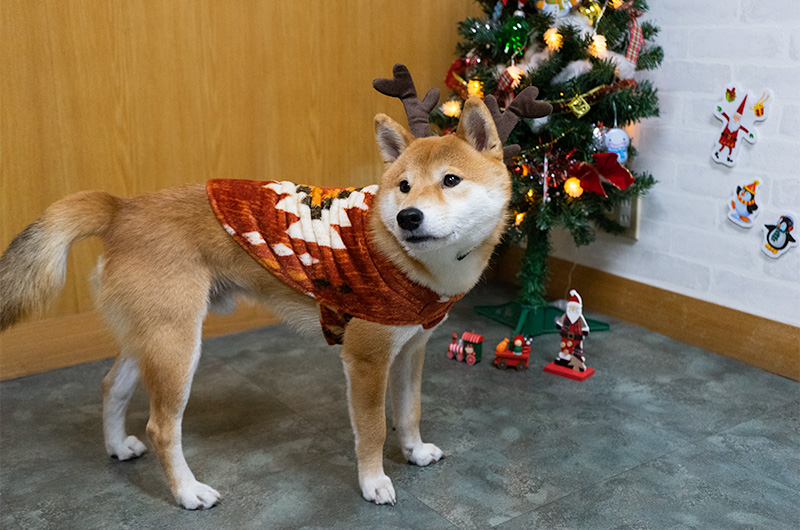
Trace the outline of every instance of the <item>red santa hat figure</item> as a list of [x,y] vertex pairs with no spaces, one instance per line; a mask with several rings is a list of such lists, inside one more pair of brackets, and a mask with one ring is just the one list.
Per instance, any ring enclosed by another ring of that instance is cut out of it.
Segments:
[[579,371],[586,371],[585,360],[583,353],[583,337],[589,333],[589,327],[582,313],[582,299],[578,292],[573,289],[570,293],[565,314],[556,319],[556,325],[559,329],[562,338],[558,355],[554,362],[559,365],[569,367]]

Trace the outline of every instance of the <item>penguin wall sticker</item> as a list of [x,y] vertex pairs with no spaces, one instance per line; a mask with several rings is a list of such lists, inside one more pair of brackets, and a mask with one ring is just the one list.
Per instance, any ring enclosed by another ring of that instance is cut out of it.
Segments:
[[744,186],[737,186],[734,194],[732,195],[728,204],[728,220],[743,228],[748,228],[752,227],[759,212],[758,205],[756,202],[756,188],[762,183],[758,180],[755,180],[751,183]]
[[737,85],[733,84],[726,87],[725,97],[717,103],[714,115],[723,122],[719,135],[711,154],[713,161],[731,167],[735,165],[739,149],[743,140],[755,144],[757,140],[756,122],[765,120],[769,113],[771,94],[769,90],[765,90],[759,98],[748,93]]
[[777,258],[783,255],[787,251],[797,245],[797,241],[794,236],[798,233],[795,231],[797,216],[796,214],[784,213],[779,218],[775,224],[767,224],[762,227],[765,235],[762,246],[762,250],[769,258]]

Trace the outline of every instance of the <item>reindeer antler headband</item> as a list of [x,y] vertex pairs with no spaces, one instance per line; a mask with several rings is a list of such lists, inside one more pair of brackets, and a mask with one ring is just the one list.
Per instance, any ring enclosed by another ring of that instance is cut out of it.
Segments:
[[[429,114],[439,101],[439,90],[435,88],[430,89],[423,100],[419,100],[410,72],[405,65],[397,63],[393,68],[393,79],[375,79],[372,86],[384,95],[399,98],[403,104],[412,135],[417,138],[431,136],[429,124]],[[501,143],[505,142],[513,129],[521,118],[540,118],[550,114],[553,108],[549,103],[537,101],[538,89],[530,85],[518,94],[504,112],[500,111],[496,98],[490,95],[485,98],[485,102],[494,120]],[[514,144],[503,147],[504,161],[507,163],[520,152],[520,147]]]

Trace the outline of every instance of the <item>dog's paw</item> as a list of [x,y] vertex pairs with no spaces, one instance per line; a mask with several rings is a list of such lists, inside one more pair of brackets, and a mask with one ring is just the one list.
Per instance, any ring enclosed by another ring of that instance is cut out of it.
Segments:
[[183,507],[191,510],[212,508],[219,500],[221,495],[217,491],[205,484],[199,482],[195,480],[191,483],[180,488],[175,496],[178,503]]
[[121,461],[129,460],[139,457],[147,451],[146,447],[136,436],[129,436],[120,443],[115,446],[109,446],[107,449],[109,456],[114,457]]
[[444,456],[443,451],[433,444],[425,443],[421,443],[415,445],[403,448],[404,455],[409,463],[421,466],[426,466],[436,462]]
[[362,494],[365,500],[379,504],[385,504],[396,505],[396,494],[390,478],[384,474],[377,477],[364,479],[361,484]]

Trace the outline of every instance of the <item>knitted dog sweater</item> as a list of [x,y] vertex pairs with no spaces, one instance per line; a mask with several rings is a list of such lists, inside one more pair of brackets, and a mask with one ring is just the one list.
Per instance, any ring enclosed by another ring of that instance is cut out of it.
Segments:
[[406,277],[398,268],[377,252],[368,235],[370,209],[378,186],[359,188],[325,188],[300,185],[288,182],[214,179],[207,182],[207,193],[213,210],[227,232],[259,263],[283,282],[313,298],[319,303],[322,329],[328,344],[341,344],[346,324],[353,317],[389,325],[421,325],[427,330],[442,321],[455,302],[463,296],[444,297]]

